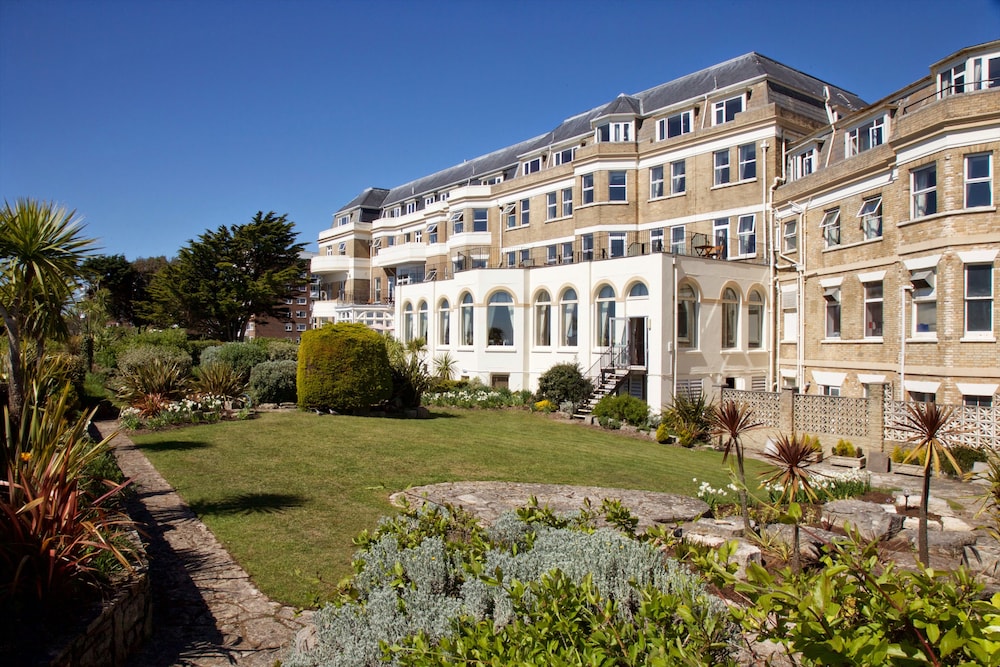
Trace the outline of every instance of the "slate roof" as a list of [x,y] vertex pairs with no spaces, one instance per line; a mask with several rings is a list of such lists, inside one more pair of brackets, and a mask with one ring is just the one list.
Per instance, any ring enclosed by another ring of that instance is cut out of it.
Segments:
[[[649,115],[657,110],[709,95],[714,91],[765,77],[791,91],[813,98],[821,106],[825,88],[829,89],[832,104],[854,111],[864,107],[866,103],[856,95],[755,52],[752,52],[632,95],[621,94],[615,100],[566,119],[550,132],[459,164],[390,189],[369,188],[340,210],[360,205],[366,207],[391,206],[418,196],[418,208],[423,208],[422,195],[469,182],[490,175],[504,172],[505,179],[515,175],[519,157],[544,147],[587,135],[592,131],[592,121],[613,114]],[[380,192],[383,200],[377,203]]]
[[365,208],[381,208],[387,195],[391,192],[387,189],[369,187],[347,204],[341,208],[338,212],[348,210],[356,207]]

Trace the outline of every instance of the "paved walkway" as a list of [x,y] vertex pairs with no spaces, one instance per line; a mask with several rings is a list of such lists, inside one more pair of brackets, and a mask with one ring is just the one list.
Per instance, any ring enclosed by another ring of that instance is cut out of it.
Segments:
[[[311,621],[312,612],[297,614],[295,609],[271,601],[255,587],[248,576],[127,436],[119,434],[111,441],[122,472],[133,480],[137,494],[132,513],[142,524],[149,559],[154,611],[154,632],[152,638],[129,664],[139,667],[165,667],[174,665],[208,667],[271,667],[286,656],[298,630]],[[116,429],[117,422],[100,422],[95,425],[105,437]]]

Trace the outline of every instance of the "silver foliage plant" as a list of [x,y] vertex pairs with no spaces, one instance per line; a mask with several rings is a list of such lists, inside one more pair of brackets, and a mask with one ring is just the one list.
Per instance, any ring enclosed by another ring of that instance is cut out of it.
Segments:
[[524,523],[515,513],[506,513],[486,533],[488,547],[483,555],[449,549],[441,536],[426,536],[415,546],[401,547],[398,537],[404,530],[417,529],[420,522],[412,517],[397,517],[379,526],[388,530],[356,555],[357,572],[352,583],[357,600],[325,605],[316,615],[317,641],[308,652],[294,652],[284,664],[288,667],[364,667],[398,663],[393,655],[386,664],[382,646],[397,644],[423,631],[432,642],[452,633],[453,621],[463,615],[480,621],[490,619],[498,629],[513,621],[515,604],[510,595],[511,583],[537,581],[557,569],[578,584],[588,575],[603,598],[617,602],[617,612],[628,620],[641,602],[643,588],[648,586],[681,598],[723,623],[728,618],[724,603],[709,595],[700,579],[650,545],[611,529],[582,530]]

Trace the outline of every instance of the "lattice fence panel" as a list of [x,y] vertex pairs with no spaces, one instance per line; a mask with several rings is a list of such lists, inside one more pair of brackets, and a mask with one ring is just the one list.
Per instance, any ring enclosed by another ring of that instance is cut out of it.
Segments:
[[800,432],[836,434],[845,437],[868,437],[871,419],[871,399],[816,395],[796,394],[794,398],[793,418],[795,431]]
[[778,428],[780,424],[780,394],[773,392],[749,391],[730,389],[724,389],[722,394],[723,400],[731,400],[748,404],[753,410],[756,418],[764,423],[765,428]]
[[[1000,407],[995,404],[991,407],[961,406],[953,406],[955,410],[955,427],[960,433],[952,439],[955,443],[978,449],[990,449],[1000,452]],[[885,420],[884,439],[894,441],[905,441],[912,434],[894,427],[895,424],[905,422],[907,401],[886,401],[885,406]]]

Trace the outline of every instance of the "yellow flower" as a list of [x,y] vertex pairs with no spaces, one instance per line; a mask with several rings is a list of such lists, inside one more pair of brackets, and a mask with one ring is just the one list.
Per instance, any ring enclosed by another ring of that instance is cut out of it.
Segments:
[[22,452],[20,455],[21,460],[25,462],[29,461],[32,457],[32,453],[30,452]]

